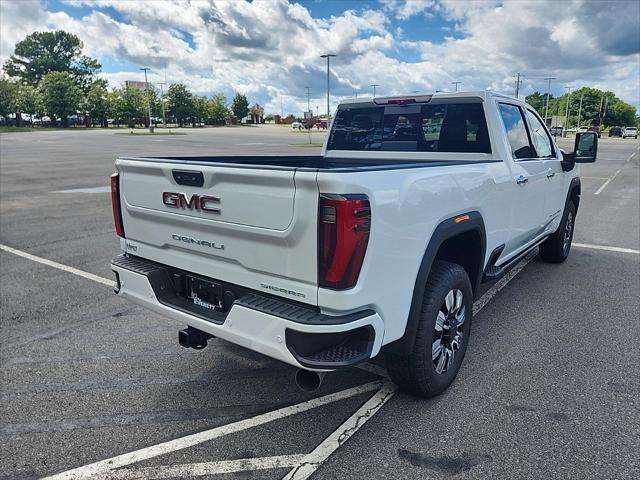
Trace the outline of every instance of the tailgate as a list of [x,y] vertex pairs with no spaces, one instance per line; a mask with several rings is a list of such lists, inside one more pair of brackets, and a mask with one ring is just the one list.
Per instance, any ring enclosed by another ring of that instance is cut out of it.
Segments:
[[298,172],[294,169],[275,169],[250,166],[224,166],[213,163],[193,165],[152,160],[117,159],[116,166],[119,173],[123,220],[126,238],[125,249],[129,253],[195,273],[303,302],[315,304],[317,293],[317,228],[316,224],[318,193],[314,172]]

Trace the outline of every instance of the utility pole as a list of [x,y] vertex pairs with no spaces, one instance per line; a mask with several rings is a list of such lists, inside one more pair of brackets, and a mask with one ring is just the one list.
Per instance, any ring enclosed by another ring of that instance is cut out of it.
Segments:
[[553,80],[557,78],[555,77],[546,77],[548,78],[543,79],[548,81],[547,96],[546,100],[545,113],[545,125],[547,120],[548,115],[548,111],[550,94],[550,90],[551,80]]
[[145,91],[147,95],[148,111],[148,124],[149,130],[152,134],[153,133],[153,129],[151,121],[151,104],[149,96],[148,84],[147,77],[147,71],[151,69],[148,67],[144,67],[139,70],[143,70],[145,75]]
[[584,92],[582,92],[580,99],[578,117],[578,123],[577,127],[580,128],[581,114],[582,103],[583,103]]
[[330,122],[330,58],[337,56],[334,54],[324,54],[319,57],[328,59],[327,60],[327,126],[329,126]]
[[312,87],[308,86],[303,87],[307,90],[307,97],[308,105],[307,112],[309,112],[311,111],[310,106],[310,92],[311,88]]
[[569,119],[569,113],[571,97],[571,87],[569,86],[565,86],[565,89],[568,89],[568,95],[566,107],[565,120],[565,136],[568,129]]
[[284,118],[283,101],[283,97],[281,93],[281,119]]
[[606,96],[604,110],[600,120],[600,127],[601,127],[604,121],[604,119],[606,116],[607,109],[608,103],[608,96]]
[[519,90],[521,81],[520,80],[520,73],[517,73],[516,86],[515,93],[515,97],[518,98],[519,98]]
[[450,82],[455,85],[455,92],[459,91],[458,90],[458,85],[462,83],[461,81],[453,81],[455,82]]
[[376,87],[381,86],[378,84],[373,84],[369,85],[373,88],[373,96],[375,99],[376,91]]
[[164,91],[163,87],[166,86],[166,83],[159,83],[161,90],[161,100],[163,119],[163,128],[166,128],[166,118],[164,100]]

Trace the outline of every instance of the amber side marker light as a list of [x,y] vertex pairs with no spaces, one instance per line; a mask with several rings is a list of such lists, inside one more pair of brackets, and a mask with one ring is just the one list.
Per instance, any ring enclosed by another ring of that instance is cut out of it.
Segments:
[[465,214],[454,218],[453,222],[457,224],[468,220],[470,219],[470,216],[467,214]]

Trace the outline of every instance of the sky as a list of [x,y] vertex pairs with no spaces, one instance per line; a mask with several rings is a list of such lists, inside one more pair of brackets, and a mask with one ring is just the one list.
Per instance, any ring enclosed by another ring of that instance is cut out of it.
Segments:
[[128,80],[145,80],[140,67],[151,67],[149,81],[156,84],[183,82],[196,94],[224,93],[229,100],[237,92],[247,95],[251,104],[259,103],[269,112],[301,115],[307,108],[306,86],[310,87],[310,108],[326,111],[327,72],[323,53],[335,54],[330,63],[331,109],[342,99],[356,96],[371,96],[373,83],[378,96],[454,90],[453,82],[460,82],[460,90],[493,90],[513,95],[518,71],[522,76],[521,95],[547,90],[546,77],[552,77],[551,94],[558,95],[584,85],[611,91],[640,110],[640,2],[632,0],[499,1],[421,0],[0,0],[0,63],[12,55],[15,44],[33,31],[61,29],[74,33],[84,42],[84,53],[98,59],[102,65],[102,74],[113,88]]

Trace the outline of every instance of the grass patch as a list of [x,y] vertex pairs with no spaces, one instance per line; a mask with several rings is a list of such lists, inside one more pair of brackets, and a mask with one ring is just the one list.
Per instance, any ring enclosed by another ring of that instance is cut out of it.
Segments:
[[36,128],[24,126],[25,127],[5,126],[0,126],[0,132],[4,133],[21,132],[26,132],[39,131],[37,130],[43,131],[43,129],[41,128]]
[[305,142],[307,143],[297,143],[289,144],[290,147],[300,147],[305,148],[318,147],[322,147],[323,145],[323,143],[311,143]]

